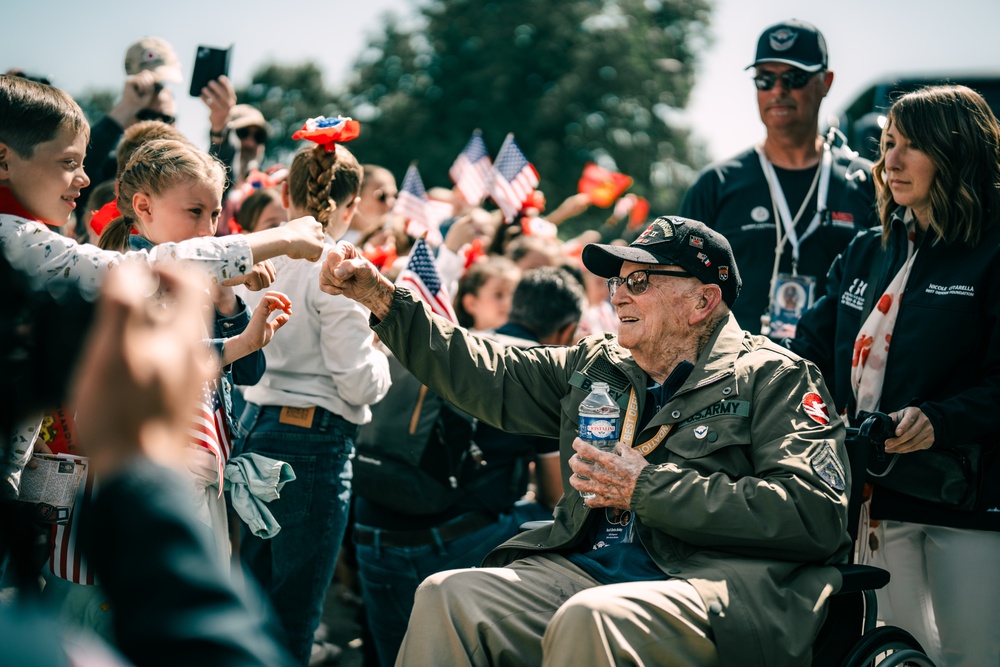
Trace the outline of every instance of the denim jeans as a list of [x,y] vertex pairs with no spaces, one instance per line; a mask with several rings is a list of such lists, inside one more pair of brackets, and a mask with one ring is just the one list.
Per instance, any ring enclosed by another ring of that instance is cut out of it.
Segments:
[[384,667],[391,667],[394,663],[407,628],[416,589],[426,577],[444,570],[478,566],[492,549],[518,533],[520,525],[526,521],[551,518],[551,512],[533,503],[517,504],[510,512],[500,515],[496,522],[451,541],[412,547],[387,546],[383,544],[356,545],[359,577],[368,625],[380,664]]
[[241,528],[240,558],[268,596],[286,635],[286,643],[299,664],[307,665],[311,649],[313,634],[321,619],[323,601],[333,573],[347,524],[352,474],[351,459],[358,427],[342,418],[319,407],[315,408],[312,426],[308,428],[279,422],[281,406],[263,406],[247,403],[240,421],[240,452],[253,452],[290,463],[297,478],[283,487],[280,498],[267,505],[281,527],[277,535],[268,541],[255,537],[244,524]]

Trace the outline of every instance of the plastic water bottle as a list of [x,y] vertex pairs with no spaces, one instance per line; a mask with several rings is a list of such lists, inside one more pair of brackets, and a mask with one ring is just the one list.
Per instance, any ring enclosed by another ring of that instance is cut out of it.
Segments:
[[[578,436],[589,444],[606,451],[613,451],[618,441],[620,417],[620,409],[618,405],[610,395],[608,384],[603,382],[593,382],[590,394],[579,404]],[[594,498],[594,493],[581,493],[584,499]]]

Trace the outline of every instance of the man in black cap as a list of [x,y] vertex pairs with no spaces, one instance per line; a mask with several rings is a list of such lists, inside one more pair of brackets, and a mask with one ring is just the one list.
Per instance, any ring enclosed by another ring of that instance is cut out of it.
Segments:
[[819,135],[819,109],[833,82],[825,39],[816,26],[794,19],[771,26],[761,34],[752,66],[760,116],[767,132],[763,142],[730,159],[708,166],[687,193],[679,215],[695,218],[723,233],[730,241],[743,270],[747,288],[734,314],[742,326],[777,339],[794,337],[796,319],[782,316],[779,287],[794,281],[807,296],[806,308],[825,290],[825,276],[832,262],[859,230],[878,224],[870,163],[854,154],[831,133],[825,138]]
[[[589,336],[574,346],[518,349],[477,337],[434,315],[402,287],[395,287],[349,244],[342,242],[329,253],[320,274],[321,290],[354,298],[372,311],[375,333],[421,382],[478,419],[506,430],[559,438],[565,489],[550,524],[523,533],[492,551],[481,568],[441,572],[426,579],[419,589],[396,665],[609,665],[613,664],[786,666],[808,664],[827,596],[837,587],[840,575],[826,564],[842,561],[851,545],[846,532],[847,485],[843,425],[827,408],[831,400],[817,368],[766,339],[743,332],[729,311],[740,295],[741,275],[726,237],[697,221],[660,216],[629,247],[589,244],[583,251],[584,266],[607,281],[621,325],[618,335]],[[576,437],[578,408],[594,381],[607,383],[623,413],[616,451],[601,451]]]

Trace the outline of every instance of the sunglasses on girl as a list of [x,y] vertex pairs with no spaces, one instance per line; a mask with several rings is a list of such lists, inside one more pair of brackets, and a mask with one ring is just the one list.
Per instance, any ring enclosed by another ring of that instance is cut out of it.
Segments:
[[614,277],[607,279],[606,283],[611,297],[614,297],[617,290],[623,283],[626,287],[631,295],[640,295],[646,292],[649,286],[648,275],[662,275],[678,277],[692,277],[691,273],[681,270],[638,270],[631,273],[626,277]]
[[802,70],[793,68],[784,72],[779,75],[772,72],[760,72],[753,77],[753,81],[758,91],[769,91],[773,89],[778,79],[780,78],[786,89],[800,89],[807,85],[809,81],[817,72],[809,72]]

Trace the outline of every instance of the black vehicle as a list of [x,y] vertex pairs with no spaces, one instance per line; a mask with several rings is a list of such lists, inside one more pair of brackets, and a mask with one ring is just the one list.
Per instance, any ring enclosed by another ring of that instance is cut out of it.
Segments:
[[895,100],[902,95],[927,85],[940,85],[945,84],[964,85],[980,93],[995,113],[1000,117],[1000,73],[992,74],[983,73],[967,75],[904,75],[883,79],[871,85],[855,98],[839,116],[839,129],[846,137],[848,144],[862,156],[873,161],[878,158],[878,143],[881,132],[880,117],[884,123],[884,114]]

